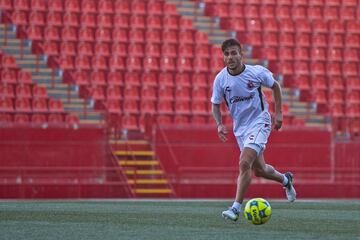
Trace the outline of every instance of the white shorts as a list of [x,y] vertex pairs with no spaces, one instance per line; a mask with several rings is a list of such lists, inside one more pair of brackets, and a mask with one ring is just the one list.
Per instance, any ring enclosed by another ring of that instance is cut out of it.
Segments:
[[251,126],[249,127],[247,131],[245,131],[244,135],[238,136],[236,136],[237,141],[241,151],[246,147],[248,147],[256,151],[258,156],[264,149],[265,151],[267,141],[271,131],[271,120],[269,119],[260,118]]

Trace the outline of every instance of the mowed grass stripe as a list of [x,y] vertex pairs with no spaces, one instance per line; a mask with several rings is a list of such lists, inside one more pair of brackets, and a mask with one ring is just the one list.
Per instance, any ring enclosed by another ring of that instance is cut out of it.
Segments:
[[77,239],[81,240],[98,239],[104,240],[117,239],[125,240],[144,239],[157,239],[161,240],[176,239],[216,240],[221,239],[264,239],[268,240],[289,239],[328,239],[333,240],[344,239],[359,239],[360,233],[360,201],[352,201],[296,202],[292,204],[286,202],[270,201],[273,211],[272,216],[268,223],[259,226],[251,225],[242,216],[237,223],[230,223],[223,220],[220,213],[229,205],[231,201],[158,201],[152,201],[11,201],[0,201],[0,223],[1,239],[64,239]]

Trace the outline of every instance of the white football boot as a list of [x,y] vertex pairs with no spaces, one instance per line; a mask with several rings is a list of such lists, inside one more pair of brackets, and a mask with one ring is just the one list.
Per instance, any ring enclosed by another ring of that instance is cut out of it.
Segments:
[[222,216],[226,219],[228,219],[234,221],[234,222],[238,220],[239,216],[240,213],[234,208],[229,208],[229,209],[222,212]]
[[295,189],[293,185],[293,174],[289,172],[285,173],[284,175],[287,177],[288,181],[287,185],[285,186],[284,187],[288,201],[290,202],[294,202],[296,199],[296,193]]

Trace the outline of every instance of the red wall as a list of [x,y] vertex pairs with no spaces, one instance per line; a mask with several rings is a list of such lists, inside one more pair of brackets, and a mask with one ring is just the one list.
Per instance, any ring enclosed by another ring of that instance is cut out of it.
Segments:
[[[272,132],[265,153],[266,161],[281,171],[291,171],[295,174],[296,184],[300,197],[304,198],[339,197],[360,197],[359,182],[360,178],[359,167],[360,143],[345,144],[341,143],[332,144],[332,137],[330,132],[326,130],[306,129],[288,129],[278,132]],[[235,182],[238,172],[238,158],[240,153],[234,138],[232,135],[227,143],[223,143],[218,139],[216,129],[212,128],[169,128],[163,127],[156,130],[155,146],[158,156],[165,168],[176,190],[179,197],[200,197],[233,198],[235,189]],[[268,197],[283,198],[284,194],[279,184],[254,178],[253,184],[249,190],[249,196],[258,196],[262,193]],[[343,176],[350,176],[343,173],[347,170],[336,168],[340,166],[352,169],[350,181]],[[320,187],[325,191],[319,191]]]
[[120,178],[119,173],[112,164],[110,150],[105,128],[84,126],[77,129],[69,128],[65,126],[48,128],[47,129],[26,127],[14,126],[12,127],[0,128],[0,198],[81,198],[128,197],[126,190],[127,184]]

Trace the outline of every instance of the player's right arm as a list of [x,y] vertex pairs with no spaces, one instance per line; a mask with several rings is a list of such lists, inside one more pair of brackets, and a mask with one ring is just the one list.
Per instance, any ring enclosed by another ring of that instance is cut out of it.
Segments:
[[221,86],[220,81],[219,74],[218,74],[215,79],[213,85],[213,90],[211,99],[212,105],[212,114],[216,123],[219,138],[224,142],[227,141],[227,136],[226,138],[227,133],[227,129],[226,129],[225,125],[222,124],[221,110],[220,108],[223,96],[223,89]]
[[226,142],[227,140],[227,131],[226,126],[222,123],[221,116],[220,104],[216,104],[212,103],[212,113],[214,118],[217,125],[217,127],[218,135],[221,141]]

